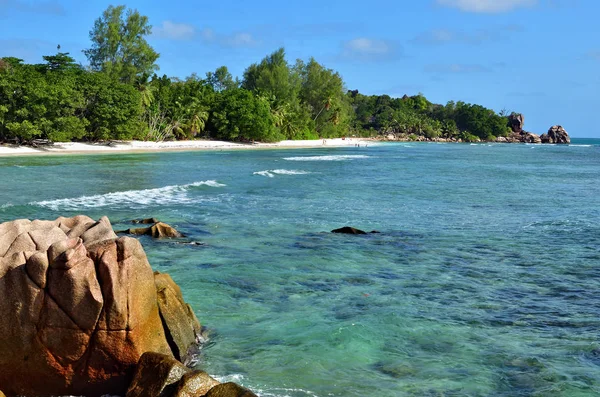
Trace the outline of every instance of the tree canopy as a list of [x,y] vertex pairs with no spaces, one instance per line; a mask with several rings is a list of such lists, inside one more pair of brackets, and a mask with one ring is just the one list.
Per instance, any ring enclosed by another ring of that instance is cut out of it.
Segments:
[[95,22],[90,34],[91,48],[84,51],[90,63],[87,68],[77,64],[70,54],[61,52],[43,57],[44,64],[27,64],[15,57],[0,58],[0,141],[28,142],[38,138],[56,141],[81,140],[140,139],[151,140],[209,138],[239,141],[273,141],[285,139],[312,139],[350,135],[369,136],[399,134],[412,139],[420,137],[432,139],[440,137],[466,140],[492,139],[509,133],[507,112],[499,114],[480,105],[451,101],[444,105],[431,103],[423,94],[394,98],[387,95],[367,96],[356,91],[347,91],[341,75],[313,58],[288,62],[284,48],[280,48],[247,67],[241,80],[234,77],[224,65],[200,78],[197,74],[181,79],[156,75],[158,55],[145,39],[151,32],[148,18],[124,6],[109,6]]
[[121,5],[116,7],[110,6],[104,11],[101,17],[96,20],[93,28],[90,32],[90,39],[92,43],[92,47],[83,51],[87,57],[92,69],[96,71],[103,71],[113,78],[125,83],[132,83],[142,76],[147,76],[158,70],[157,62],[159,55],[148,43],[144,37],[151,35],[152,29],[146,16],[142,16],[137,10],[125,10],[125,6]]

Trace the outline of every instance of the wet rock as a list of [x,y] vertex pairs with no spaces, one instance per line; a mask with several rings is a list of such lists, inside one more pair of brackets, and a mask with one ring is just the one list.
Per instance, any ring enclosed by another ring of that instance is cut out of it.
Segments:
[[209,390],[207,394],[203,397],[258,397],[253,392],[243,387],[231,382],[218,385]]
[[221,383],[211,377],[206,373],[202,371],[194,371],[185,374],[178,383],[177,388],[173,396],[174,397],[192,397],[203,396],[212,388],[220,384]]
[[157,298],[161,317],[166,326],[167,334],[167,339],[175,357],[186,364],[193,359],[193,351],[189,350],[196,347],[201,339],[201,326],[191,307],[184,300],[180,288],[172,279],[169,275],[155,272],[154,276],[157,294]]
[[191,370],[178,361],[167,355],[151,352],[147,352],[142,355],[136,368],[134,377],[127,392],[126,397],[171,397],[178,386],[177,384],[183,376]]
[[362,235],[367,234],[366,232],[359,229],[357,229],[353,227],[346,226],[338,229],[332,230],[331,233],[346,234]]

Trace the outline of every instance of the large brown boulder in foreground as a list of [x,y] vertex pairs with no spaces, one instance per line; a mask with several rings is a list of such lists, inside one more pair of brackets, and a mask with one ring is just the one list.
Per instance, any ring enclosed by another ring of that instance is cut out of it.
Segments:
[[[184,303],[179,290],[166,281],[161,289],[175,292],[157,294],[155,277],[141,245],[137,240],[129,237],[117,238],[107,217],[97,222],[85,216],[59,218],[54,221],[37,221],[21,220],[0,224],[0,386],[7,395],[74,395],[99,396],[107,393],[124,395],[139,359],[144,352],[152,351],[179,358],[198,335],[199,325],[190,308]],[[162,320],[159,305],[169,308]],[[182,335],[174,348],[173,338],[167,335]],[[168,296],[160,300],[159,294]]]

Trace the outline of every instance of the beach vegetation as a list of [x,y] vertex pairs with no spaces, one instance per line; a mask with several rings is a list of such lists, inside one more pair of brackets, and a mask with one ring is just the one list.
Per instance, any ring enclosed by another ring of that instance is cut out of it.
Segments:
[[234,77],[225,65],[200,77],[195,73],[184,79],[157,75],[159,54],[145,41],[152,31],[148,18],[124,6],[109,6],[95,22],[90,32],[91,47],[83,51],[90,65],[80,65],[67,53],[61,52],[43,57],[44,63],[28,64],[17,58],[8,56],[0,59],[0,142],[28,143],[40,139],[54,141],[96,141],[141,139],[159,141],[177,139],[217,139],[243,142],[330,138],[349,136],[395,136],[415,140],[440,138],[465,141],[490,140],[510,134],[507,111],[497,113],[480,105],[451,101],[444,105],[432,103],[422,93],[396,98],[386,95],[362,95],[358,90],[348,91],[341,75],[313,59],[288,61],[284,48],[280,48],[246,68],[241,79]]

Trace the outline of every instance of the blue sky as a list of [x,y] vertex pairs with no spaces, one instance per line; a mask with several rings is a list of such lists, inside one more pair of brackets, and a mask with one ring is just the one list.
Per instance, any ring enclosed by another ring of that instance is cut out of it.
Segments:
[[94,22],[108,5],[124,4],[148,16],[155,32],[148,40],[161,55],[159,61],[160,73],[183,78],[196,71],[200,76],[225,64],[234,75],[241,76],[245,68],[281,46],[285,47],[290,63],[297,58],[307,59],[311,56],[343,76],[348,89],[356,89],[365,94],[411,95],[421,92],[433,102],[444,103],[450,100],[462,100],[499,110],[520,111],[526,116],[525,129],[541,134],[554,124],[562,124],[574,137],[600,137],[596,114],[600,108],[600,29],[598,20],[600,4],[597,0],[379,0],[364,1],[350,0],[260,1],[225,0],[202,2],[189,0],[153,1],[132,0],[126,3],[72,0],[0,0],[0,56],[16,56],[31,62],[42,62],[41,56],[55,53],[57,44],[85,65],[86,61],[81,50],[90,46],[88,33]]

